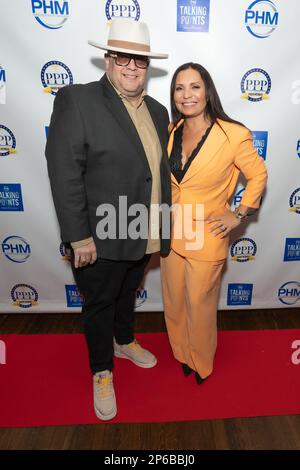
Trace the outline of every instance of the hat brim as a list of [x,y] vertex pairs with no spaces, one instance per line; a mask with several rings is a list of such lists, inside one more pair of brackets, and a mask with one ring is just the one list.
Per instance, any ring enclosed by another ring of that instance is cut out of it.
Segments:
[[88,39],[88,43],[93,46],[100,49],[108,51],[110,50],[112,51],[121,52],[134,55],[139,55],[149,57],[149,58],[164,59],[168,58],[168,54],[156,53],[151,51],[149,52],[142,51],[129,49],[120,48],[116,47],[110,48],[106,45],[102,45],[93,41],[89,40]]

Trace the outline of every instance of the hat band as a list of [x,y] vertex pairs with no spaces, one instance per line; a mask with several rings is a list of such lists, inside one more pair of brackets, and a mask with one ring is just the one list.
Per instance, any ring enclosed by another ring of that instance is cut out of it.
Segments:
[[133,51],[150,52],[150,46],[145,44],[133,42],[118,40],[108,40],[107,45],[113,48],[114,47],[126,49],[132,49]]

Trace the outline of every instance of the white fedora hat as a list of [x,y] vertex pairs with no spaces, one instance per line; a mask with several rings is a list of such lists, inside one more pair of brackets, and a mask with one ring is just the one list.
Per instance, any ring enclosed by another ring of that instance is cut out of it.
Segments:
[[142,55],[151,58],[164,59],[168,57],[168,54],[156,53],[150,50],[150,37],[148,28],[146,23],[124,18],[117,18],[112,20],[108,37],[107,43],[106,45],[102,45],[96,42],[89,40],[88,43],[93,46],[101,49],[137,55]]

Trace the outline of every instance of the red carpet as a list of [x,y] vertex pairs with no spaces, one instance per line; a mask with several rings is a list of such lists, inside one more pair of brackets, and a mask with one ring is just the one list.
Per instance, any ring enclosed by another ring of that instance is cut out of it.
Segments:
[[[115,359],[114,380],[118,406],[118,416],[110,422],[149,422],[180,421],[290,414],[300,414],[300,365],[292,364],[291,357],[293,353],[292,344],[295,340],[300,340],[300,330],[266,330],[262,331],[232,331],[219,333],[219,346],[216,358],[214,374],[200,386],[195,385],[194,376],[184,377],[178,364],[172,357],[166,333],[136,335],[142,344],[152,350],[158,356],[158,365],[152,369],[140,369],[127,360]],[[92,400],[92,386],[84,337],[80,335],[1,335],[0,339],[6,343],[6,364],[0,364],[0,426],[7,427],[101,423],[94,415]]]

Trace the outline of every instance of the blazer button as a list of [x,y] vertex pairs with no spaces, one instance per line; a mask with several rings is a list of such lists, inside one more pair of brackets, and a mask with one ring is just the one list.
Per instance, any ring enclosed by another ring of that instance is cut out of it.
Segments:
[[152,179],[152,177],[147,177],[146,180],[148,182],[150,182]]

